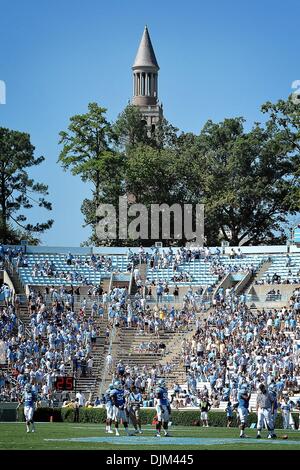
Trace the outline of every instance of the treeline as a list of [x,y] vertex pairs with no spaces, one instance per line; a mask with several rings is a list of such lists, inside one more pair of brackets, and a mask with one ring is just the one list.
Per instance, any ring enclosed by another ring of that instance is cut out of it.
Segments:
[[[96,211],[100,203],[108,203],[118,207],[119,196],[130,195],[130,201],[143,204],[148,207],[152,204],[205,204],[205,233],[207,246],[219,245],[225,239],[230,245],[249,244],[279,244],[285,242],[287,234],[286,227],[290,216],[298,213],[300,200],[299,181],[300,119],[299,106],[291,97],[286,101],[281,100],[274,104],[268,102],[260,108],[266,118],[264,124],[255,123],[249,131],[245,131],[245,120],[241,117],[227,119],[219,123],[207,122],[198,134],[180,132],[163,118],[159,123],[154,133],[150,134],[138,108],[128,105],[113,124],[107,120],[106,110],[95,103],[89,103],[87,113],[71,117],[67,130],[60,133],[61,151],[57,162],[67,171],[92,185],[91,196],[82,202],[81,210],[86,225],[90,226],[91,236],[84,244],[98,245],[104,242],[97,238],[96,228],[98,221]],[[34,239],[35,235],[51,227],[53,220],[33,226],[27,223],[21,209],[33,207],[33,199],[39,205],[51,210],[51,204],[45,200],[48,190],[46,185],[34,182],[28,175],[27,168],[42,163],[43,157],[35,159],[28,135],[5,129],[0,129],[1,165],[0,174],[1,222],[1,242],[9,241],[25,235]],[[138,244],[141,240],[113,240],[114,244]],[[41,195],[37,200],[30,197],[33,192]],[[145,245],[153,242],[142,240]],[[22,233],[18,234],[18,225]]]

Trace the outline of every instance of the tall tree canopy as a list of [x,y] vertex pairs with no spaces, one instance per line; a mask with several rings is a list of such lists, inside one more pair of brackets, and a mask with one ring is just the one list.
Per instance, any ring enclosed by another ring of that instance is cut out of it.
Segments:
[[70,124],[67,131],[60,132],[60,143],[63,147],[58,160],[65,170],[70,169],[72,174],[80,176],[83,181],[92,183],[92,197],[83,201],[81,209],[84,216],[85,224],[91,226],[92,230],[92,237],[86,242],[92,244],[98,244],[98,240],[95,232],[97,221],[96,210],[100,203],[104,202],[107,203],[117,204],[119,196],[122,192],[123,179],[124,155],[114,149],[112,144],[114,136],[111,125],[105,117],[106,109],[99,106],[95,103],[88,104],[88,112],[81,115],[76,115],[70,118]]
[[[94,227],[96,222],[95,212],[98,202],[118,204],[118,196],[125,194],[133,195],[136,201],[147,206],[151,204],[192,204],[203,203],[205,207],[205,235],[209,245],[218,245],[223,238],[232,245],[244,244],[281,243],[285,240],[284,224],[288,221],[289,216],[299,211],[300,192],[299,139],[300,130],[298,109],[291,100],[263,104],[262,111],[268,115],[264,126],[256,122],[248,132],[244,127],[244,119],[240,117],[227,119],[219,123],[207,122],[199,134],[181,133],[164,119],[159,122],[153,135],[148,133],[138,108],[129,104],[113,125],[109,124],[104,116],[106,110],[93,103],[89,105],[89,113],[72,117],[68,132],[61,132],[61,142],[64,146],[59,159],[64,168],[70,168],[73,174],[80,175],[83,180],[92,182],[94,186],[92,199],[84,201],[82,208],[86,222]],[[95,235],[92,242],[97,243]]]
[[147,132],[147,128],[146,123],[138,107],[129,104],[119,115],[116,121],[113,126],[114,137],[116,141],[120,148],[126,151],[134,146],[142,144],[146,144],[150,142]]
[[34,147],[30,141],[30,137],[28,134],[1,127],[0,130],[0,201],[1,207],[0,230],[0,235],[1,243],[10,243],[15,244],[19,243],[21,239],[26,239],[31,243],[38,243],[38,235],[51,227],[53,223],[52,219],[34,224],[29,222],[26,211],[36,206],[51,210],[52,206],[45,198],[48,194],[48,186],[40,182],[36,182],[28,175],[28,169],[39,165],[44,161],[44,157],[34,158]]
[[258,123],[248,132],[244,131],[242,118],[228,119],[218,125],[208,121],[201,132],[199,137],[200,151],[201,179],[207,216],[221,229],[222,237],[233,245],[246,244],[273,243],[282,242],[282,225],[287,219],[287,214],[290,209],[289,198],[291,187],[290,176],[293,170],[293,162],[282,136],[269,126],[261,127]]

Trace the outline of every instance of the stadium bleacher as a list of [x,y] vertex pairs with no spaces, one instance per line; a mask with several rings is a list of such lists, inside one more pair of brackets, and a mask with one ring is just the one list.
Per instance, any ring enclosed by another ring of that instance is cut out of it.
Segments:
[[277,274],[281,277],[281,282],[286,282],[287,280],[291,283],[295,282],[300,280],[300,254],[290,254],[287,258],[286,254],[277,254],[271,256],[271,264],[267,270],[266,270],[261,279],[266,282],[270,279],[272,281],[273,276]]
[[[275,253],[265,252],[261,249],[240,255],[232,256],[228,250],[226,254],[212,252],[209,256],[202,253],[187,260],[183,254],[174,271],[173,261],[175,256],[169,259],[166,267],[162,267],[163,262],[157,262],[151,266],[149,261],[150,256],[141,256],[135,253],[141,263],[136,266],[138,272],[136,280],[153,282],[171,285],[177,284],[181,287],[214,287],[204,307],[201,297],[200,302],[196,302],[196,291],[191,289],[183,290],[184,310],[174,310],[175,299],[170,295],[163,296],[161,307],[154,298],[153,304],[144,297],[142,290],[128,291],[132,286],[132,280],[136,278],[134,265],[129,266],[131,258],[126,250],[121,253],[114,253],[114,248],[102,250],[98,247],[97,254],[72,251],[71,258],[66,249],[61,252],[29,252],[24,255],[16,254],[8,257],[22,285],[31,287],[31,292],[37,287],[37,296],[47,300],[46,309],[50,308],[54,301],[59,306],[61,300],[69,304],[69,291],[63,292],[63,286],[88,284],[99,285],[104,278],[111,278],[111,289],[100,324],[96,316],[98,332],[97,346],[91,350],[94,357],[94,368],[92,379],[88,377],[79,380],[84,384],[85,393],[95,398],[111,380],[114,370],[106,364],[106,355],[111,353],[115,366],[121,359],[134,378],[139,374],[145,378],[153,376],[153,366],[156,377],[165,376],[171,393],[171,386],[176,380],[187,395],[193,395],[181,348],[181,342],[184,337],[190,348],[195,333],[204,320],[222,317],[212,302],[221,292],[228,307],[235,308],[235,314],[241,322],[240,313],[244,312],[239,306],[239,295],[235,296],[235,285],[250,272],[252,276],[247,281],[247,289],[257,281],[270,279],[276,273],[280,275],[283,281],[289,278],[293,283],[300,266],[300,253],[291,253],[288,257],[285,250]],[[85,334],[85,317],[92,324],[92,318],[102,306],[103,299],[92,295],[87,300],[82,294],[81,298],[73,300],[76,312],[83,316],[80,321],[82,338]],[[279,333],[287,338],[286,343],[291,350],[299,340],[299,323],[297,318],[297,327],[293,326],[295,315],[292,309],[285,316]],[[197,377],[196,389],[199,399],[205,385],[211,395],[220,393],[207,381],[210,374],[202,371]],[[26,335],[31,338],[36,325],[29,316],[27,304],[22,307],[21,313]],[[278,316],[278,312],[265,314],[261,322],[263,331],[268,331],[268,317],[272,318],[273,326]],[[295,400],[298,396],[296,388],[300,385],[299,374],[293,378],[292,385],[287,385],[288,390],[296,390]],[[56,297],[44,295],[43,286],[55,286]],[[188,273],[191,279],[184,281],[172,280],[174,274]],[[212,333],[211,340],[220,327],[216,325],[207,328],[207,334]],[[221,355],[214,358],[218,374],[222,368],[220,361]],[[227,402],[219,394],[219,409],[224,410]],[[255,409],[256,391],[253,390],[250,407]],[[227,274],[232,274],[224,288],[216,287],[221,285]],[[109,329],[110,343],[105,342],[105,329]],[[49,265],[56,275],[48,275],[46,271]],[[66,370],[72,372],[70,361],[66,365]],[[233,374],[237,374],[238,366],[234,364]],[[242,330],[236,329],[234,335],[239,335]],[[82,339],[76,346],[80,351]],[[254,319],[250,331],[257,324]],[[272,309],[271,301],[265,308]],[[165,261],[160,249],[161,261]],[[259,271],[263,264],[265,270]],[[284,369],[279,363],[281,373]],[[132,307],[127,311],[127,304]],[[140,372],[134,371],[137,366]],[[204,383],[202,376],[207,377]]]
[[[126,256],[111,255],[111,265],[110,269],[103,267],[96,268],[92,266],[85,265],[84,262],[91,262],[91,256],[76,255],[75,259],[80,261],[83,264],[68,264],[67,262],[66,255],[57,253],[58,254],[43,254],[30,254],[26,255],[27,267],[21,266],[17,268],[22,282],[25,285],[62,285],[66,284],[66,279],[58,277],[62,273],[72,275],[72,279],[68,279],[68,284],[79,285],[83,284],[82,280],[77,280],[74,275],[76,272],[76,276],[86,280],[89,284],[100,285],[101,279],[110,277],[112,271],[117,272],[126,272],[127,268],[128,260]],[[45,262],[52,263],[54,264],[54,269],[58,276],[53,276],[41,275],[41,269],[37,269],[37,275],[33,275],[34,266],[38,263],[39,265],[43,266]]]
[[[192,259],[189,261],[184,261],[180,263],[176,272],[171,267],[163,268],[159,268],[155,267],[151,270],[148,265],[147,274],[147,278],[151,281],[157,282],[164,281],[171,285],[179,284],[182,286],[188,286],[192,285],[199,286],[214,285],[219,281],[219,276],[212,273],[212,263],[215,257],[208,261],[201,259]],[[245,270],[251,266],[255,269],[257,269],[265,258],[265,255],[246,255],[242,258],[238,258],[232,259],[227,256],[222,256],[218,257],[218,264],[222,265],[226,272],[232,272],[232,273]],[[188,274],[191,280],[189,281],[173,281],[174,274],[179,274],[184,273]]]

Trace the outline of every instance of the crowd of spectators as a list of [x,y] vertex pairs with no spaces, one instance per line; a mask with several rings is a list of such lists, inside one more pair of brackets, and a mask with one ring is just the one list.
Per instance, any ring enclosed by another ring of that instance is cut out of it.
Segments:
[[297,341],[300,337],[300,330],[297,316],[300,310],[300,294],[298,288],[294,293],[289,306],[278,309],[265,309],[252,311],[243,303],[238,302],[233,296],[230,301],[218,302],[190,341],[183,340],[182,346],[182,366],[186,368],[188,383],[188,392],[193,396],[197,396],[199,392],[199,387],[205,383],[204,393],[210,393],[211,402],[229,401],[235,402],[237,397],[237,391],[242,382],[247,382],[255,392],[259,383],[264,382],[268,384],[275,381],[278,391],[278,397],[282,395],[283,390],[296,391],[300,389],[297,377],[300,376],[300,358]]
[[[300,330],[298,320],[300,309],[300,290],[296,289],[287,306],[282,308],[251,310],[246,305],[244,295],[237,296],[232,288],[220,289],[208,314],[203,320],[199,318],[199,301],[207,287],[194,290],[191,286],[185,294],[181,308],[168,307],[162,303],[163,296],[171,292],[166,280],[154,282],[147,279],[143,287],[138,263],[146,262],[151,270],[169,268],[173,270],[173,282],[181,282],[184,273],[178,270],[179,265],[202,259],[210,264],[211,273],[222,277],[229,272],[255,272],[255,265],[238,262],[244,257],[240,249],[230,251],[230,264],[221,263],[221,252],[218,248],[213,252],[207,248],[171,248],[161,251],[157,247],[146,251],[142,246],[137,254],[128,251],[128,271],[132,271],[137,287],[137,295],[129,297],[127,288],[115,287],[109,292],[103,292],[102,288],[90,285],[86,294],[80,298],[80,307],[75,308],[76,296],[80,295],[80,287],[74,288],[47,286],[44,293],[31,290],[28,303],[29,325],[26,331],[24,325],[18,319],[9,286],[4,285],[0,292],[3,296],[4,304],[0,311],[0,338],[5,344],[7,368],[0,372],[0,400],[17,400],[26,382],[30,382],[43,401],[55,398],[54,381],[69,372],[78,376],[91,376],[93,369],[93,346],[98,335],[97,322],[107,310],[108,316],[108,336],[112,326],[136,329],[137,333],[150,336],[148,341],[142,340],[134,352],[163,353],[167,347],[160,339],[161,332],[190,331],[197,326],[193,339],[182,341],[179,360],[187,375],[187,386],[183,388],[175,382],[172,392],[172,407],[196,406],[203,398],[208,398],[213,407],[218,407],[221,401],[236,401],[238,388],[244,381],[251,385],[252,390],[256,390],[259,383],[276,383],[279,399],[285,389],[291,393],[300,390],[297,378],[300,374],[300,357],[297,343],[300,339]],[[151,406],[154,398],[154,390],[157,379],[179,368],[175,360],[162,366],[157,364],[151,368],[117,364],[112,377],[121,379],[128,390],[133,383],[142,393],[144,406]],[[80,280],[76,275],[76,268],[87,266],[97,270],[112,271],[112,261],[110,257],[91,255],[85,258],[68,254],[65,262],[73,271],[59,271],[51,261],[34,264],[33,270],[40,275],[53,277],[58,276],[71,283]],[[10,250],[6,252],[0,247],[0,260],[15,259],[18,267],[26,266],[27,259],[21,250]],[[289,282],[275,273],[272,277],[265,279],[269,285]],[[97,398],[97,405],[89,399],[84,401],[85,406],[97,406],[103,403],[103,398]],[[157,304],[148,302],[155,286]],[[267,295],[280,296],[280,291],[271,290]],[[91,315],[86,314],[87,307],[91,308]],[[74,403],[66,398],[65,403]]]
[[1,308],[0,339],[4,342],[7,370],[2,372],[2,377],[0,389],[0,397],[7,400],[8,396],[13,401],[17,399],[25,384],[29,381],[42,399],[50,399],[54,392],[54,384],[57,377],[72,374],[78,377],[92,375],[93,365],[93,348],[98,334],[97,325],[91,315],[87,316],[83,309],[75,310],[71,305],[63,301],[55,300],[49,305],[44,304],[43,294],[32,290],[29,297],[29,324],[25,331],[24,324],[17,320],[15,306],[11,303],[7,306]]

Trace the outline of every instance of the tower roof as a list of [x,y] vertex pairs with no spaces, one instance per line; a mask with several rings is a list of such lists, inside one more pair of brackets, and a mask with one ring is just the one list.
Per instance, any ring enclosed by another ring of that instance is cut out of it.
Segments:
[[137,53],[133,66],[133,68],[138,67],[154,67],[159,70],[159,66],[157,62],[151,41],[148,30],[147,25],[145,27],[139,47]]

